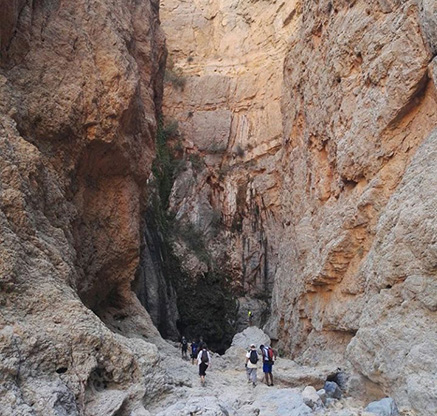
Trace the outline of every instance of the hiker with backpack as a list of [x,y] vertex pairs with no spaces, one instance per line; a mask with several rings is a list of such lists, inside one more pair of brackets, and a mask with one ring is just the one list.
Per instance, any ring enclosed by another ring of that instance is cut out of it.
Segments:
[[181,340],[181,347],[182,355],[182,359],[188,359],[187,351],[188,349],[188,342],[184,335]]
[[205,384],[206,369],[208,368],[211,363],[211,357],[209,352],[205,343],[203,343],[202,348],[199,352],[197,357],[198,361],[199,369],[199,374],[201,382],[201,385],[204,386]]
[[251,344],[250,346],[250,350],[247,352],[246,357],[246,365],[245,363],[248,380],[249,384],[251,381],[254,388],[256,386],[257,378],[257,363],[259,359],[255,344]]
[[263,360],[263,371],[265,379],[267,386],[273,386],[272,365],[273,367],[274,361],[274,353],[272,348],[268,346],[260,345],[260,349]]
[[194,339],[191,344],[191,354],[192,364],[194,365],[197,358],[198,353],[199,345]]

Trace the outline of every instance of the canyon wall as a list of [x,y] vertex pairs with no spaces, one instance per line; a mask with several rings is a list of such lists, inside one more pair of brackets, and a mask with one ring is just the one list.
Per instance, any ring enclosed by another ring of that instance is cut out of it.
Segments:
[[[222,273],[231,278],[234,293],[239,297],[239,313],[237,325],[240,329],[247,325],[247,309],[254,310],[254,322],[258,324],[264,322],[277,265],[278,225],[281,173],[278,169],[282,139],[282,118],[280,108],[283,58],[295,24],[296,2],[279,1],[274,3],[229,1],[225,2],[212,2],[163,0],[161,4],[162,25],[166,34],[169,53],[164,96],[163,109],[168,124],[177,122],[178,130],[172,137],[172,145],[179,162],[168,210],[174,215],[178,225],[176,235],[176,253],[182,260],[182,267],[192,276],[202,275],[210,269],[220,267]],[[210,258],[209,263],[191,248],[186,236],[194,231],[203,240]]]
[[[370,386],[375,383],[376,395],[392,394],[401,406],[414,407],[423,415],[435,414],[435,329],[436,230],[435,169],[436,87],[436,5],[430,1],[389,1],[249,2],[235,1],[202,3],[162,1],[163,27],[167,35],[171,64],[167,69],[164,107],[167,118],[178,120],[178,131],[173,135],[172,146],[186,164],[176,178],[170,200],[170,209],[181,223],[188,222],[200,231],[213,255],[227,265],[227,271],[240,295],[263,299],[262,293],[272,293],[271,315],[266,327],[281,352],[307,364],[330,362],[352,366]],[[206,268],[180,239],[179,254],[194,276]],[[213,231],[219,217],[218,231]]]
[[157,112],[160,106],[163,70],[166,53],[158,19],[158,4],[153,1],[106,1],[19,0],[1,2],[0,133],[0,221],[1,225],[0,268],[0,413],[6,415],[76,415],[131,414],[164,388],[157,347],[146,340],[160,341],[159,334],[131,288],[138,267],[145,200],[145,186],[153,159]]

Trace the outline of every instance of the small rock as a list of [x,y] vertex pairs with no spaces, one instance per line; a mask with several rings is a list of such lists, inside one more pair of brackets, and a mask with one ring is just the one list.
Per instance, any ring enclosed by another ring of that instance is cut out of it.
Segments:
[[317,393],[321,400],[323,404],[326,404],[327,397],[326,392],[324,389],[321,389],[317,391]]
[[334,406],[337,401],[336,399],[331,398],[327,397],[326,399],[325,406],[328,407]]
[[371,402],[364,410],[368,412],[380,416],[399,416],[399,412],[395,403],[392,398],[385,398],[379,401]]
[[150,412],[148,412],[142,405],[131,412],[130,416],[151,416]]
[[302,394],[303,400],[306,405],[313,409],[316,409],[322,407],[323,405],[322,401],[317,392],[315,388],[311,386],[307,386],[303,391]]
[[326,383],[325,381],[324,389],[328,398],[341,399],[342,395],[342,392],[337,383],[331,381],[327,381]]

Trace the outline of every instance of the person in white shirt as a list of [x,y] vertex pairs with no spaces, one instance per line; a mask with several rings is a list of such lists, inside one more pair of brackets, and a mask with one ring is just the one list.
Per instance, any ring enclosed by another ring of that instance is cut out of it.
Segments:
[[246,357],[246,367],[248,379],[248,382],[252,382],[252,384],[255,388],[257,380],[257,363],[259,359],[258,354],[256,350],[256,346],[253,344],[250,345],[250,350],[247,352]]
[[202,349],[198,354],[197,358],[199,367],[199,374],[201,382],[201,385],[204,386],[205,382],[206,369],[208,368],[211,363],[211,357],[206,345],[207,344],[203,344]]

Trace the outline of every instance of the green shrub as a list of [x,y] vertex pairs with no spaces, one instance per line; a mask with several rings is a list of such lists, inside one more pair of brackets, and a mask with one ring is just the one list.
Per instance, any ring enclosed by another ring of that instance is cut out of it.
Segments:
[[183,75],[182,70],[178,68],[168,68],[165,70],[164,77],[164,81],[172,84],[172,86],[176,89],[184,90],[186,83],[186,79]]

